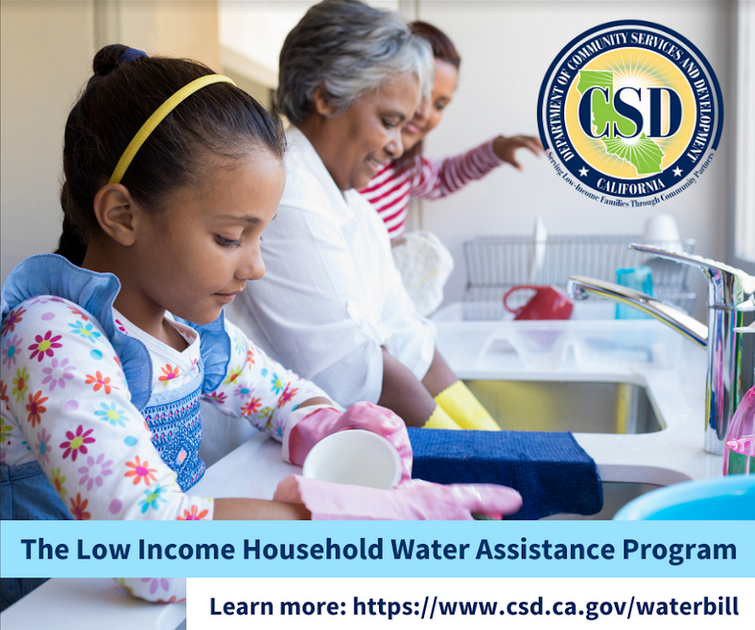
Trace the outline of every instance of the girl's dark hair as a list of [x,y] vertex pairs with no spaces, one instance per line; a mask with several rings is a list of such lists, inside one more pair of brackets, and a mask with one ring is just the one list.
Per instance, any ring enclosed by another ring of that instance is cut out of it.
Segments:
[[448,36],[436,27],[426,22],[420,21],[415,21],[410,24],[412,32],[429,42],[432,48],[434,58],[447,62],[454,66],[457,70],[460,68],[461,58],[453,43]]
[[[434,58],[449,63],[459,71],[461,58],[456,48],[450,38],[438,28],[426,22],[420,21],[415,21],[410,24],[412,32],[430,43]],[[400,173],[414,164],[415,158],[423,153],[423,141],[421,141],[404,153],[394,162],[395,172]]]
[[[64,181],[61,192],[61,204],[64,212],[63,229],[57,252],[79,266],[83,260],[89,238],[101,231],[93,210],[94,196],[109,180],[114,168],[128,144],[150,115],[175,92],[198,77],[215,73],[204,65],[190,60],[142,56],[134,59],[131,49],[123,45],[108,45],[94,56],[93,67],[94,75],[88,82],[68,117],[65,130],[63,155]],[[251,145],[266,149],[282,161],[285,151],[285,137],[280,119],[269,114],[250,96],[230,83],[217,83],[200,89],[182,102],[157,126],[135,155],[121,182],[140,205],[152,212],[161,212],[167,199],[180,188],[200,183],[208,154],[237,159],[248,153]]]

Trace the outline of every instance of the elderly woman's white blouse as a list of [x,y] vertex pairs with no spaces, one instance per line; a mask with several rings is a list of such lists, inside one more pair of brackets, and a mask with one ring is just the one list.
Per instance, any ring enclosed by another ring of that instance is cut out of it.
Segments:
[[384,223],[370,205],[356,190],[340,191],[312,145],[298,128],[293,127],[288,131],[287,182],[277,215],[263,234],[262,250],[267,272],[263,278],[248,285],[241,299],[227,315],[251,333],[262,348],[299,374],[320,386],[337,402],[345,406],[361,400],[377,402],[381,394],[383,369],[381,345],[422,380],[429,368],[434,353],[436,330],[432,323],[418,314],[402,283],[391,254],[390,242]]

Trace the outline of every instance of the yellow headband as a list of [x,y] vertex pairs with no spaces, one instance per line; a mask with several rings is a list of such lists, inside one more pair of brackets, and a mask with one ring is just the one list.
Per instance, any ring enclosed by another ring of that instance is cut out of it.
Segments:
[[120,183],[127,169],[138,151],[153,131],[167,115],[189,96],[202,88],[215,83],[224,82],[236,85],[230,78],[222,75],[215,74],[203,76],[189,83],[169,97],[146,121],[135,135],[121,156],[110,178],[109,183]]

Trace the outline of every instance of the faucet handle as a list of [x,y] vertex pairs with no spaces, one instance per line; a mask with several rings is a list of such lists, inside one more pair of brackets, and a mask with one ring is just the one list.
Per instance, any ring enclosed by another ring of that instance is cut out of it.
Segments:
[[695,266],[701,270],[708,281],[708,306],[728,308],[737,307],[745,303],[747,299],[755,293],[755,277],[741,270],[719,262],[696,255],[669,251],[652,245],[630,244],[630,248],[639,251],[646,252],[658,257]]

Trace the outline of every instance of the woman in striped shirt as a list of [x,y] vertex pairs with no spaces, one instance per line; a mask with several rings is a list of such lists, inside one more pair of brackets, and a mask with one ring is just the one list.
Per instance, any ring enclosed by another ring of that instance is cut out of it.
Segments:
[[435,199],[453,193],[472,181],[480,179],[504,162],[522,170],[515,156],[517,149],[526,148],[536,155],[544,154],[542,145],[536,137],[520,135],[510,137],[498,136],[464,153],[437,161],[428,159],[422,155],[423,139],[440,122],[444,109],[451,101],[457,86],[460,57],[451,40],[441,31],[428,23],[417,21],[412,24],[413,30],[431,44],[435,61],[435,76],[431,98],[422,102],[411,121],[402,128],[402,139],[405,151],[401,157],[386,164],[361,192],[377,211],[387,227],[392,243],[397,244],[404,233],[410,196],[425,199]]

